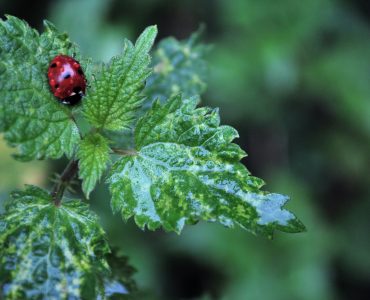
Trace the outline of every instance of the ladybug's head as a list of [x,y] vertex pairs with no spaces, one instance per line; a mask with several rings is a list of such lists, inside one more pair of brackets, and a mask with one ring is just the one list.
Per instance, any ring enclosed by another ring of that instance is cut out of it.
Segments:
[[61,99],[61,102],[65,104],[73,105],[78,103],[82,98],[84,96],[84,92],[83,92],[81,87],[77,86],[78,87],[74,87],[72,93],[68,97]]

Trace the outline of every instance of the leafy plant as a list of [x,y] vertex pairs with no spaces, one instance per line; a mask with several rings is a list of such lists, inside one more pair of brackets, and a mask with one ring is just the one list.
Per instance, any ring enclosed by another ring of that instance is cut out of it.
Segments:
[[[206,66],[204,57],[209,48],[199,43],[197,33],[187,41],[181,42],[171,38],[159,43],[151,63],[150,51],[157,33],[156,26],[147,27],[134,44],[126,40],[121,54],[114,58],[106,65],[93,65],[66,36],[45,20],[45,33],[39,34],[23,21],[9,15],[0,24],[0,128],[9,144],[16,148],[15,158],[24,161],[39,159],[58,159],[64,155],[71,160],[50,192],[34,186],[28,186],[22,191],[14,191],[0,218],[0,282],[3,299],[103,299],[132,291],[131,284],[125,271],[126,260],[111,254],[105,235],[96,216],[82,200],[70,200],[63,195],[77,175],[81,179],[83,191],[87,199],[102,176],[107,183],[112,196],[111,205],[113,212],[119,212],[125,220],[133,216],[138,227],[153,230],[159,228],[180,233],[185,224],[193,224],[202,220],[220,223],[229,227],[239,226],[253,233],[272,237],[274,231],[299,232],[304,230],[303,224],[290,212],[282,207],[289,197],[260,190],[264,183],[261,179],[252,176],[240,161],[246,154],[233,140],[238,137],[237,131],[230,126],[220,125],[218,110],[199,106],[199,94],[205,90]],[[46,74],[49,63],[58,54],[75,55],[85,69],[90,88],[79,106],[65,106],[57,101],[49,90]],[[152,107],[145,110],[139,109],[153,100]]]

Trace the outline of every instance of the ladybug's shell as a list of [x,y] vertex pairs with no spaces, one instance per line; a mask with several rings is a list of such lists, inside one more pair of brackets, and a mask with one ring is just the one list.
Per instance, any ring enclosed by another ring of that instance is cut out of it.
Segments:
[[48,70],[48,78],[50,87],[53,94],[64,103],[71,104],[78,102],[85,93],[86,89],[86,79],[79,62],[71,57],[64,55],[58,55],[51,61]]

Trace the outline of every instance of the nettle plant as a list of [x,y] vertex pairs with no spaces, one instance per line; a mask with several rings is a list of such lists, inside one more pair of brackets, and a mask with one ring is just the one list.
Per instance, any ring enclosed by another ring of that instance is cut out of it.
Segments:
[[[150,52],[157,33],[156,26],[147,27],[134,44],[125,39],[122,53],[106,64],[95,64],[81,54],[77,46],[71,42],[66,34],[59,33],[51,23],[44,21],[45,30],[41,35],[18,18],[8,16],[0,25],[0,128],[9,145],[16,148],[15,159],[23,161],[60,158],[66,156],[70,161],[50,191],[34,186],[29,186],[13,192],[0,218],[0,278],[1,292],[3,299],[107,299],[116,294],[127,294],[130,284],[125,276],[125,259],[112,254],[104,232],[95,213],[91,211],[85,199],[69,199],[64,195],[76,176],[81,180],[83,193],[88,199],[98,180],[105,180],[110,192],[112,212],[121,214],[124,221],[132,217],[140,228],[154,230],[159,228],[180,233],[186,224],[194,224],[201,220],[220,223],[228,227],[237,226],[256,234],[272,237],[274,231],[299,232],[304,230],[303,224],[290,212],[282,208],[289,197],[262,191],[263,181],[253,176],[240,161],[247,154],[233,141],[239,135],[231,126],[221,125],[218,110],[199,106],[199,96],[205,89],[206,62],[204,58],[209,48],[199,43],[197,34],[182,42],[169,38],[160,42],[150,57]],[[88,84],[86,94],[78,105],[65,105],[52,94],[47,75],[50,62],[58,55],[70,56],[80,63]]]

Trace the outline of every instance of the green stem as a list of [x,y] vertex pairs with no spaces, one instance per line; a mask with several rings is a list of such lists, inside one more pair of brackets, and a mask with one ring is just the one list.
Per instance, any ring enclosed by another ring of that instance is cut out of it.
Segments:
[[56,206],[60,206],[63,196],[65,190],[76,175],[78,171],[78,160],[76,160],[72,159],[68,164],[67,166],[61,175],[57,183],[55,184],[51,193],[54,203]]
[[136,150],[127,150],[111,147],[111,149],[115,155],[116,154],[126,156],[134,156],[138,154]]

